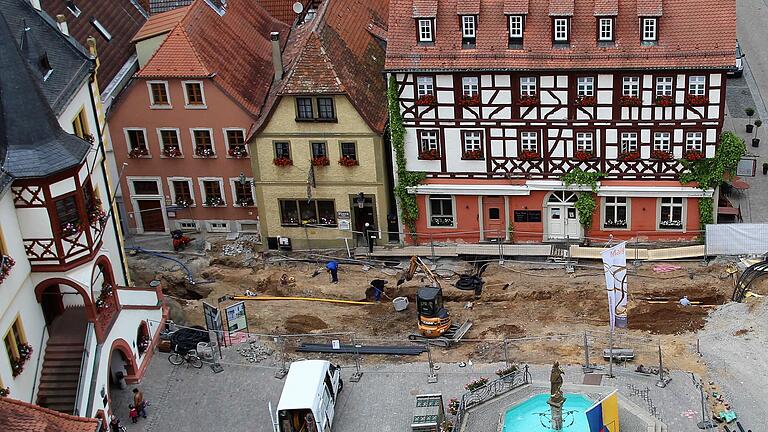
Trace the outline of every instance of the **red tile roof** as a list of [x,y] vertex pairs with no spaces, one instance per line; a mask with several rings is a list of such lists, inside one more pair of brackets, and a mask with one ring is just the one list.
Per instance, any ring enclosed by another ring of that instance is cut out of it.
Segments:
[[188,6],[152,15],[150,17],[136,35],[133,37],[132,42],[135,42],[169,32],[174,29],[181,19],[185,16],[188,11]]
[[[48,14],[54,17],[59,14],[65,15],[67,21],[69,32],[80,44],[87,47],[87,38],[92,35],[95,39],[100,63],[98,74],[99,87],[102,91],[114,78],[123,66],[135,53],[131,40],[147,20],[144,11],[130,0],[77,0],[75,3],[81,12],[77,17],[67,9],[65,0],[42,0],[41,5]],[[91,19],[97,20],[113,37],[108,41],[92,24]]]
[[79,417],[65,414],[25,402],[7,397],[0,397],[0,429],[4,432],[94,432],[98,430],[99,423],[97,419]]
[[262,6],[255,5],[249,0],[229,0],[226,12],[222,17],[202,0],[197,0],[190,6],[186,14],[137,76],[141,78],[176,78],[211,77],[221,88],[253,114],[257,116],[268,94],[273,77],[272,53],[270,32],[279,32],[284,44],[290,30],[285,24],[271,17]]
[[574,12],[574,0],[549,0],[549,16],[572,16]]
[[523,14],[527,14],[529,10],[529,0],[504,0],[504,14],[509,15]]
[[433,17],[437,16],[438,8],[438,0],[413,0],[412,17]]
[[434,45],[426,46],[417,44],[415,22],[411,15],[415,0],[391,0],[386,68],[390,70],[539,69],[692,68],[727,68],[735,63],[734,49],[736,36],[735,13],[735,2],[730,0],[666,1],[659,25],[659,41],[654,47],[641,44],[637,16],[638,1],[644,4],[650,0],[619,0],[619,12],[616,18],[616,41],[613,47],[599,46],[596,41],[596,20],[594,16],[594,0],[575,0],[570,47],[553,49],[551,35],[550,1],[529,2],[529,10],[525,23],[524,50],[508,49],[508,31],[504,10],[510,1],[481,0],[481,14],[479,20],[476,49],[461,49],[461,35],[456,17],[457,0],[440,0],[436,26],[436,37]]
[[466,0],[460,1],[457,5],[457,15],[479,15],[480,11],[480,0]]
[[594,13],[595,16],[614,16],[618,14],[618,0],[595,0]]
[[644,16],[648,17],[653,16],[662,16],[663,9],[662,6],[662,0],[637,0],[637,16]]
[[[297,2],[297,0],[257,0],[267,11],[270,15],[288,25],[292,25],[297,17],[297,15],[293,10],[293,4]],[[299,0],[301,3],[306,4],[309,0]]]

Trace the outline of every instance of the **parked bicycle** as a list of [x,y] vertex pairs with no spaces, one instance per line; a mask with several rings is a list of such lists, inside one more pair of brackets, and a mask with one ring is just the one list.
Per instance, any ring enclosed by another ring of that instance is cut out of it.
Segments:
[[185,354],[175,352],[170,355],[168,359],[171,364],[176,365],[180,365],[186,362],[187,363],[196,368],[201,368],[203,364],[202,360],[197,354],[196,350],[192,349]]

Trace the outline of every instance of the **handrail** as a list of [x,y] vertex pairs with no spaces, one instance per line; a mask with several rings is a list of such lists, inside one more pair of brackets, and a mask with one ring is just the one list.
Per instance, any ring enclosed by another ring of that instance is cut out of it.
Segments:
[[[35,374],[33,382],[33,385],[36,385],[41,363],[44,357],[44,353],[42,349],[44,339],[46,334],[48,330],[48,325],[43,326],[43,333],[42,331],[39,347],[38,360],[36,366]],[[30,396],[30,403],[34,403],[35,392],[33,391]]]
[[461,432],[464,418],[468,409],[481,404],[500,395],[530,383],[531,377],[527,364],[516,372],[487,383],[486,385],[463,394],[461,398],[452,432]]
[[85,378],[87,366],[87,362],[89,357],[89,351],[93,330],[94,332],[94,324],[91,322],[87,322],[85,339],[83,347],[83,353],[80,366],[80,376],[79,376],[77,389],[75,397],[75,405],[73,409],[73,415],[79,415],[79,410]]

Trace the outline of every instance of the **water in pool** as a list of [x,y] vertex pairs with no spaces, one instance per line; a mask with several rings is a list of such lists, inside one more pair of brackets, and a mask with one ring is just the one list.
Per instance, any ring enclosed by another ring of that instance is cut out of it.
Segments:
[[[549,394],[541,394],[530,398],[524,402],[509,409],[505,415],[503,432],[549,432],[553,430],[549,427],[550,407],[547,403]],[[595,403],[581,394],[565,394],[566,399],[563,409],[563,432],[590,432],[585,411]],[[539,415],[544,412],[546,416]]]

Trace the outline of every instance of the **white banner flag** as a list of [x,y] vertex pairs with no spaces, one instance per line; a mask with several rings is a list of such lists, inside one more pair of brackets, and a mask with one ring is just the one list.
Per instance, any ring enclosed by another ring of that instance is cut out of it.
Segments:
[[626,264],[626,241],[601,252],[605,272],[606,286],[608,296],[610,313],[610,323],[612,329],[615,326],[623,328],[627,326],[627,297]]

